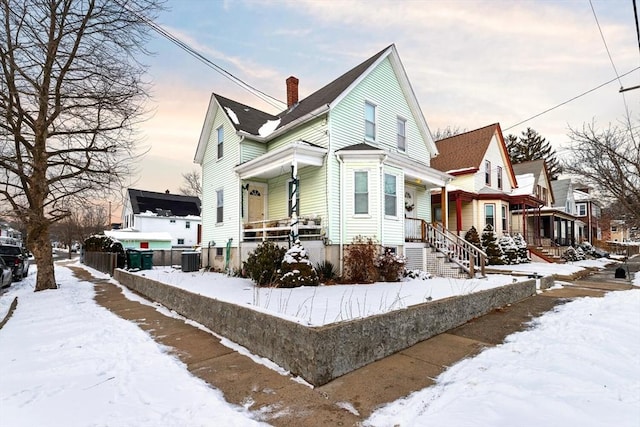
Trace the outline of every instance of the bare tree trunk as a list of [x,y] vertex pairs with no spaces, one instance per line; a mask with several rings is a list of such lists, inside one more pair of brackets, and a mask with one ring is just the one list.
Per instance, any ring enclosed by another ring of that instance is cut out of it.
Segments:
[[47,234],[41,234],[35,238],[31,249],[36,259],[37,271],[37,277],[35,291],[38,291],[50,289],[57,289],[57,285],[55,281],[54,266],[52,255],[52,247]]

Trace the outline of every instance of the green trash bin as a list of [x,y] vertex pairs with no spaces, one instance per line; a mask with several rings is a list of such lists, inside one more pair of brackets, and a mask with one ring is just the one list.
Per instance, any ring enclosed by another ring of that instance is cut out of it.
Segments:
[[127,257],[127,269],[131,270],[136,269],[140,269],[142,268],[141,259],[141,253],[139,250],[131,249],[127,249],[126,253]]
[[151,270],[153,267],[153,251],[141,251],[141,269],[144,270]]

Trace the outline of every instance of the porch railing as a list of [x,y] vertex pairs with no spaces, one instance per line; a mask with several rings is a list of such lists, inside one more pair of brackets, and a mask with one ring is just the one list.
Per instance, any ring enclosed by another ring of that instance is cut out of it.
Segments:
[[446,255],[450,261],[460,266],[471,277],[475,277],[477,272],[484,277],[487,254],[464,239],[439,225],[435,226],[421,219],[413,218],[405,218],[405,239],[408,241],[420,241],[428,243],[431,247]]
[[[244,241],[265,241],[269,240],[276,241],[287,241],[291,232],[291,221],[288,217],[283,219],[255,221],[243,224],[243,237]],[[300,240],[317,240],[322,238],[322,227],[319,219],[306,219],[302,218],[298,225],[298,235]]]

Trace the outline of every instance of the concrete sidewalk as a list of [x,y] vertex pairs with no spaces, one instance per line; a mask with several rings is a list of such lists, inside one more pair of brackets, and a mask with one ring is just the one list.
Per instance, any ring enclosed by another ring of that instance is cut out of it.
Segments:
[[187,365],[189,371],[221,391],[228,402],[247,407],[266,422],[275,426],[317,426],[321,425],[354,426],[369,416],[377,407],[434,384],[434,379],[448,367],[462,359],[476,354],[486,347],[501,344],[507,335],[525,329],[530,320],[573,298],[588,296],[601,296],[610,291],[625,290],[633,288],[627,280],[608,278],[608,274],[575,282],[560,289],[554,289],[492,312],[486,315],[345,375],[321,387],[310,388],[259,364],[221,344],[216,337],[178,319],[165,316],[151,306],[132,301],[126,298],[119,287],[94,277],[84,269],[70,266],[77,278],[95,283],[97,302],[122,318],[136,323],[158,342],[171,348],[171,352]]

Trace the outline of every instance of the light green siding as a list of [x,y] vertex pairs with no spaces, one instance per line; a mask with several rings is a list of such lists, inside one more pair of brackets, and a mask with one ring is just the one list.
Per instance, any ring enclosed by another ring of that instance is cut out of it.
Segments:
[[241,156],[240,163],[243,163],[258,157],[266,153],[267,147],[265,143],[261,142],[253,141],[246,139],[241,142]]
[[[426,143],[422,138],[418,126],[418,118],[414,117],[409,106],[389,60],[385,59],[332,108],[329,119],[330,149],[327,160],[327,166],[331,178],[327,191],[329,198],[328,209],[332,223],[327,235],[333,242],[338,242],[340,237],[338,224],[341,210],[348,219],[353,209],[348,205],[340,208],[340,167],[334,152],[345,147],[366,142],[372,146],[403,155],[412,160],[430,164],[430,153]],[[363,221],[346,220],[343,243],[349,243],[354,235],[367,233],[383,240],[383,244],[396,245],[404,244],[403,202],[404,198],[404,174],[396,169],[399,177],[398,185],[399,199],[398,219],[381,219],[379,215],[383,214],[381,202],[377,201],[376,219],[365,225]],[[366,101],[376,105],[376,141],[366,141],[364,134],[364,107]],[[416,213],[420,218],[429,219],[431,209],[430,196],[423,187],[416,195],[418,204]],[[397,151],[397,117],[406,120],[406,153]],[[380,197],[382,189],[379,175],[376,179],[376,197]],[[349,189],[344,186],[347,200],[352,197]],[[346,179],[354,179],[347,172]]]
[[[237,175],[234,171],[234,167],[239,163],[240,157],[239,143],[240,137],[236,134],[232,124],[222,110],[218,108],[213,123],[204,156],[202,175],[203,180],[202,215],[203,234],[202,238],[203,246],[214,240],[217,246],[224,246],[229,239],[233,238],[233,246],[237,246],[239,240],[240,196],[240,185]],[[224,209],[223,222],[219,224],[216,221],[217,203],[216,192],[220,189],[224,190]],[[217,130],[220,125],[224,125],[224,134],[223,155],[221,159],[217,159]]]
[[[344,228],[343,243],[351,243],[356,236],[374,237],[380,241],[381,235],[381,224],[380,220],[382,201],[380,169],[377,162],[365,162],[349,161],[344,164],[344,180],[343,187],[344,191],[343,222]],[[364,171],[368,172],[368,213],[358,215],[354,214],[354,197],[355,192],[354,177],[356,171]],[[339,235],[330,239],[339,242]]]
[[[324,167],[305,167],[298,170],[300,201],[300,216],[319,216],[326,220],[326,205],[327,201],[325,188],[326,180],[326,172]],[[268,217],[272,219],[281,219],[288,217],[288,202],[287,198],[288,194],[288,183],[291,178],[290,174],[285,174],[269,180],[268,199]]]
[[267,150],[272,151],[282,146],[298,140],[302,140],[319,146],[326,147],[328,143],[327,132],[327,119],[325,114],[295,129],[280,136],[269,142]]
[[381,244],[385,246],[402,245],[404,241],[404,176],[401,170],[396,168],[385,167],[383,173],[396,176],[396,216],[390,216],[384,215],[385,211],[384,190],[384,180],[381,187],[382,192],[380,211],[384,214],[382,236],[380,239]]

